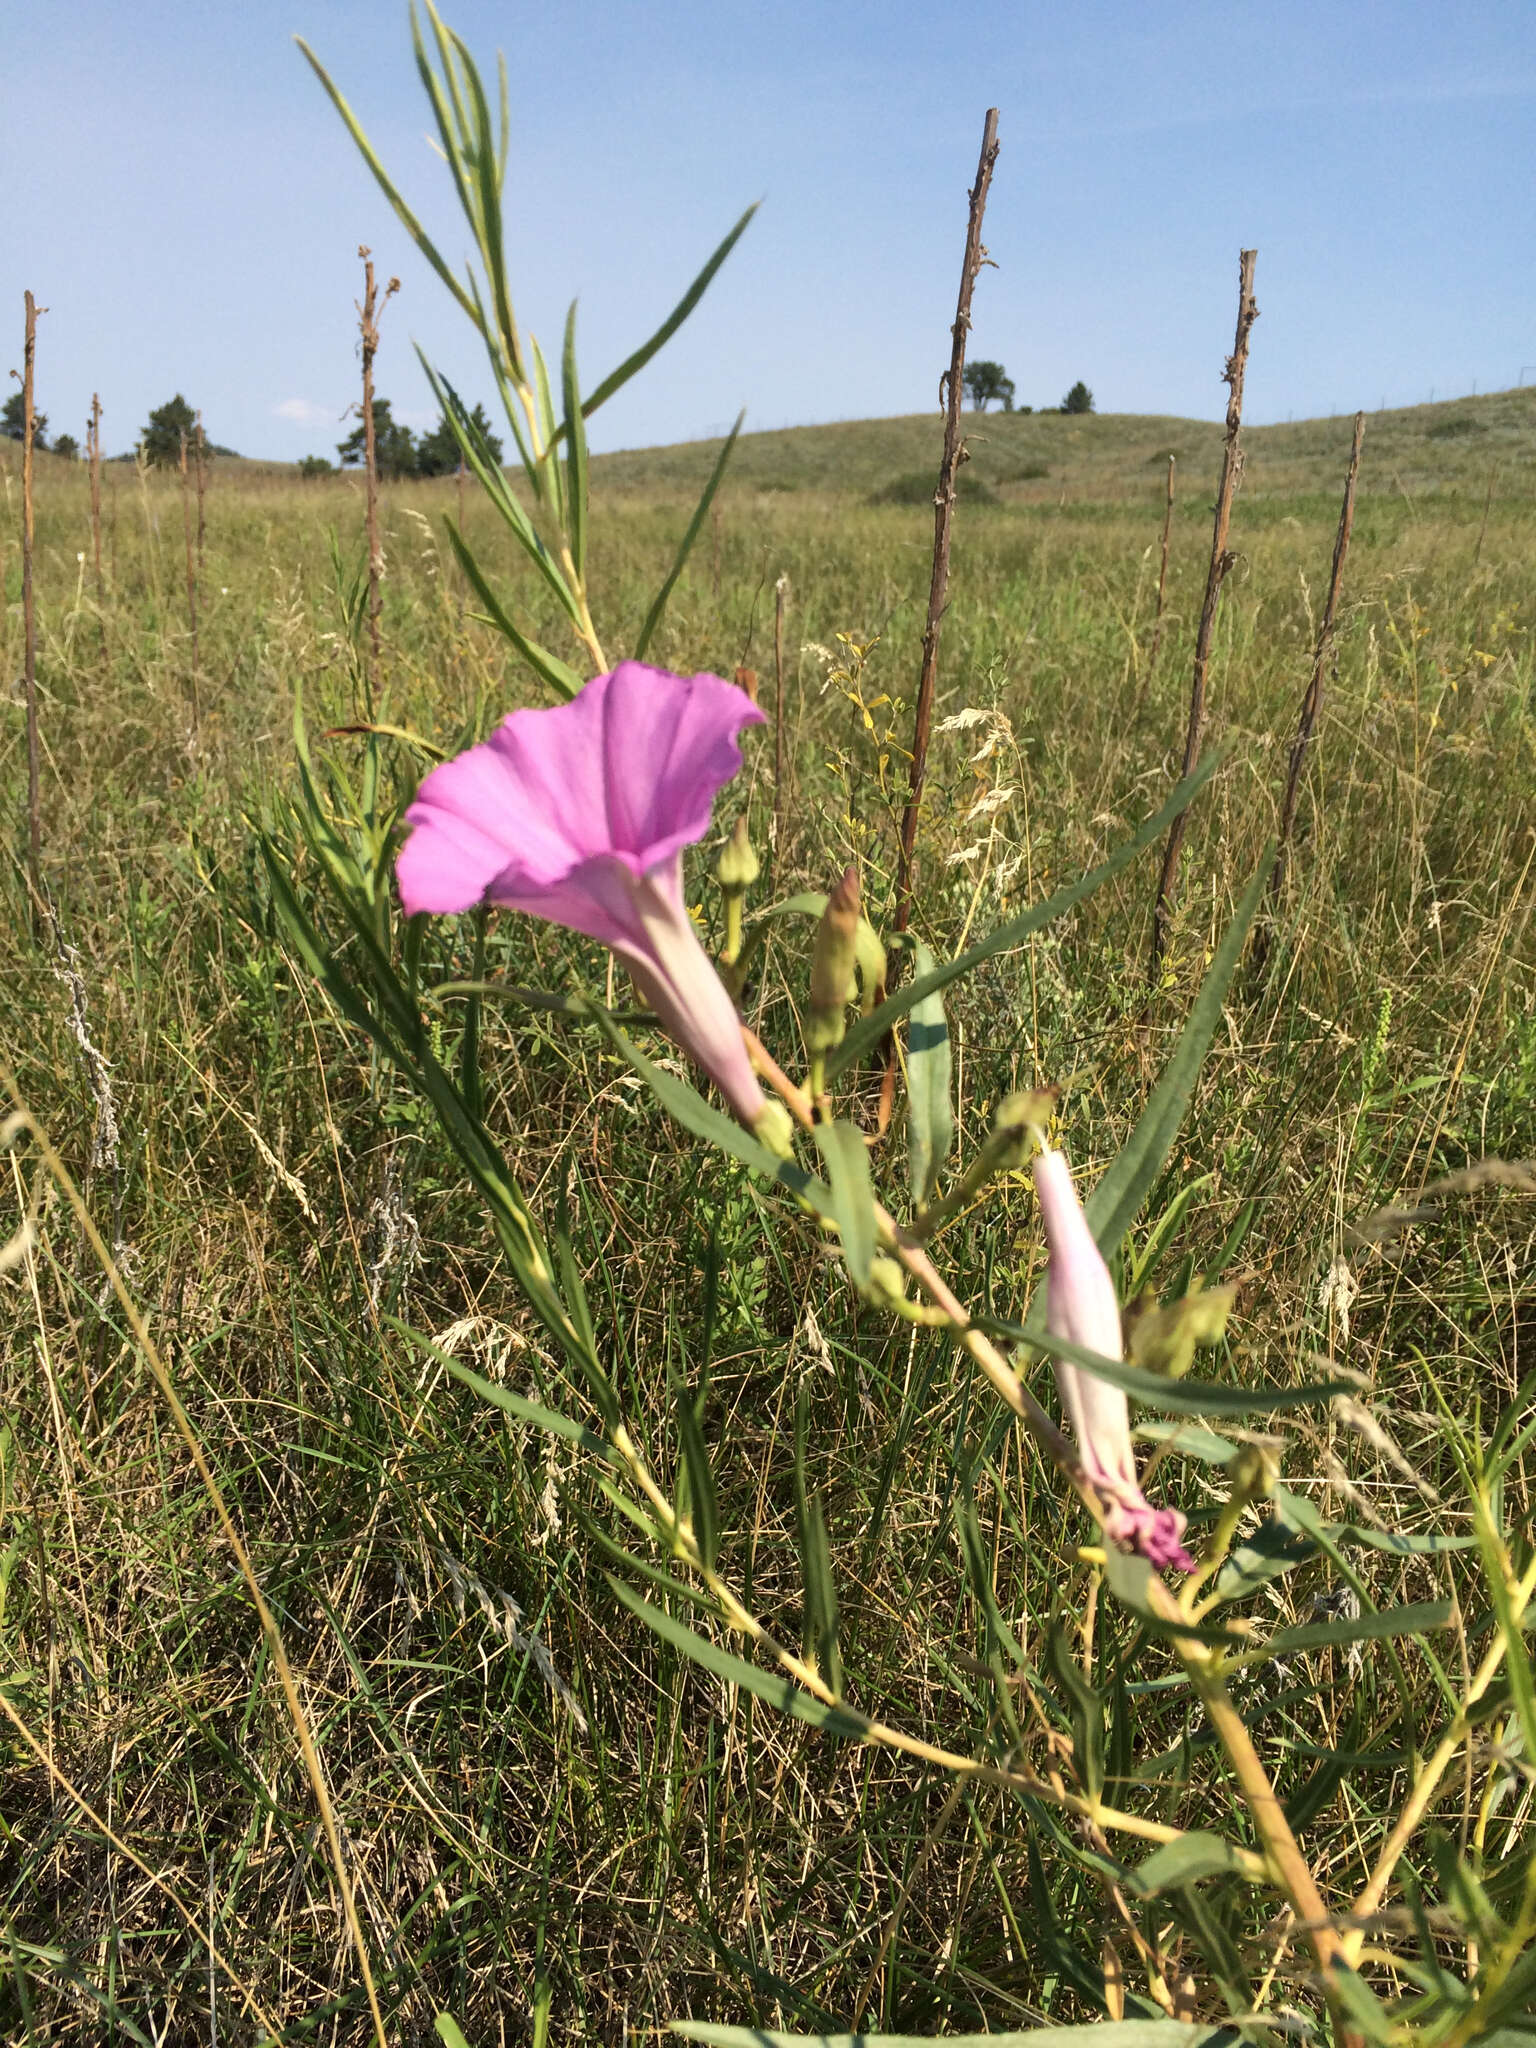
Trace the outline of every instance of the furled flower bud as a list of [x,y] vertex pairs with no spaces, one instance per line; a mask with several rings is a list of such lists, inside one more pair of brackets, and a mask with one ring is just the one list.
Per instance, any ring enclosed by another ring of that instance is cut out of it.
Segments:
[[[1157,1568],[1170,1564],[1187,1571],[1193,1564],[1181,1543],[1185,1517],[1172,1508],[1153,1508],[1140,1489],[1131,1440],[1128,1401],[1124,1391],[1073,1361],[1056,1360],[1054,1366],[1058,1389],[1075,1438],[1084,1477],[1101,1501],[1106,1535],[1146,1556]],[[1120,1307],[1112,1278],[1079,1202],[1065,1155],[1047,1147],[1035,1157],[1033,1172],[1048,1247],[1047,1326],[1054,1335],[1114,1362],[1123,1359]]]
[[749,837],[747,816],[743,814],[738,819],[717,860],[716,873],[720,888],[728,893],[743,891],[757,880],[760,872],[760,861]]
[[857,865],[850,864],[830,895],[817,931],[812,961],[809,1014],[806,1032],[807,1049],[814,1059],[822,1056],[842,1041],[846,1026],[846,1008],[854,998],[860,910],[860,892]]

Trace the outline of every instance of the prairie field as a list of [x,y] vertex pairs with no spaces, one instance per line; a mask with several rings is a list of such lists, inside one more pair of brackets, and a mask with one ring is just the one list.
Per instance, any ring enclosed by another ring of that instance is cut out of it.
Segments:
[[[35,489],[43,901],[28,898],[19,459],[3,443],[3,1034],[8,1145],[0,1288],[0,2028],[6,2042],[368,2041],[374,2030],[293,1712],[207,1480],[215,1479],[272,1614],[333,1806],[389,2041],[577,2042],[651,2038],[680,2016],[774,2028],[979,2034],[1116,2014],[1152,2013],[1137,1959],[1148,1944],[1187,2019],[1228,2015],[1202,1960],[1214,1948],[1302,2033],[1322,2009],[1304,1951],[1231,1879],[1186,1910],[1129,1893],[1093,1825],[887,1747],[835,1738],[682,1654],[615,1593],[663,1564],[592,1443],[596,1411],[547,1342],[443,1130],[316,979],[279,911],[268,852],[345,965],[302,809],[296,707],[325,805],[382,844],[425,767],[540,695],[466,584],[441,525],[460,508],[454,480],[386,487],[381,655],[369,660],[361,482],[214,460],[192,634],[180,479],[108,463],[97,583],[85,467],[39,456]],[[1477,1551],[1415,1543],[1474,1534],[1461,1446],[1530,1421],[1536,1337],[1536,390],[1369,416],[1336,644],[1267,946],[1233,977],[1181,1134],[1121,1253],[1121,1277],[1173,1299],[1200,1273],[1240,1281],[1233,1316],[1199,1376],[1236,1388],[1343,1376],[1354,1395],[1257,1419],[1292,1487],[1364,1540],[1254,1582],[1247,1612],[1266,1626],[1450,1600],[1436,1635],[1309,1648],[1240,1676],[1237,1697],[1332,1909],[1358,1893],[1488,1625]],[[1242,1840],[1247,1821],[1165,1643],[1101,1601],[1090,1526],[960,1348],[873,1308],[781,1194],[671,1124],[591,1022],[516,991],[630,1000],[598,946],[512,915],[439,919],[410,934],[385,902],[380,941],[419,969],[435,1057],[459,1072],[474,1034],[479,1112],[584,1295],[627,1426],[666,1488],[686,1480],[680,1401],[714,1468],[722,1571],[781,1640],[803,1640],[805,1501],[820,1501],[848,1700],[917,1738],[982,1758],[1007,1714],[1039,1771],[1082,1768],[1081,1687],[1113,1704],[1101,1775],[1121,1809]],[[1175,418],[969,417],[912,924],[940,961],[1104,861],[1178,780],[1222,429]],[[763,863],[747,912],[829,886],[857,858],[871,921],[889,923],[927,593],[940,426],[928,416],[743,437],[647,656],[679,672],[755,670],[768,717],[685,872],[707,939],[723,930],[711,862],[742,811]],[[1086,1185],[1127,1139],[1272,836],[1327,587],[1351,421],[1250,429],[1208,684],[1215,775],[1191,808],[1169,949],[1147,987],[1156,846],[948,993],[961,1161],[1009,1090],[1059,1086],[1062,1141]],[[705,443],[594,459],[590,588],[612,658],[632,647],[719,448]],[[1430,1887],[1443,1834],[1517,1922],[1534,1794],[1504,1703],[1432,1793],[1407,1865]],[[959,1296],[1021,1322],[1043,1262],[1026,1178],[953,1218],[934,1246]],[[812,925],[775,920],[744,994],[753,1029],[792,1064]],[[574,661],[558,617],[470,482],[464,525],[497,592],[536,637]],[[1223,1499],[1220,1470],[1175,1442],[1148,1483],[1206,1529]],[[1533,1458],[1527,1437],[1499,1479],[1504,1526],[1529,1543]],[[455,1375],[448,1361],[589,1431],[548,1435]],[[879,1129],[880,1060],[845,1081],[843,1113]],[[900,1114],[871,1154],[888,1201],[905,1187]],[[1164,618],[1155,621],[1167,456],[1178,458]],[[1019,1354],[1029,1385],[1052,1406],[1050,1364]],[[671,1610],[736,1654],[744,1646],[676,1600]]]

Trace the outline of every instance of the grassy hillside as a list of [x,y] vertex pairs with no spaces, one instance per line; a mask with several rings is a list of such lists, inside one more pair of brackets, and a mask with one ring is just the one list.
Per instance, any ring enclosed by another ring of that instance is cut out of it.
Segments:
[[[966,415],[971,460],[965,475],[1002,503],[1033,505],[1092,502],[1135,502],[1161,495],[1167,455],[1177,455],[1180,488],[1196,496],[1212,488],[1220,456],[1222,425],[1164,416],[1021,414]],[[1536,392],[1536,387],[1368,415],[1365,494],[1483,492],[1492,474],[1497,494],[1520,495],[1536,483]],[[729,472],[735,490],[847,493],[862,496],[931,488],[941,449],[942,423],[934,414],[742,434]],[[1247,429],[1245,491],[1251,499],[1338,491],[1349,442],[1350,419],[1342,417]],[[603,487],[626,490],[702,489],[721,445],[717,440],[607,455],[594,462],[594,477]]]
[[[194,662],[175,481],[110,474],[103,588],[95,589],[83,473],[38,467],[44,925],[27,899],[15,449],[1,449],[0,1056],[61,1163],[51,1176],[24,1135],[4,1157],[3,1244],[35,1198],[36,1237],[0,1277],[1,2038],[45,2042],[255,2040],[254,1999],[286,2041],[361,2042],[367,2015],[291,1719],[231,1555],[130,1322],[61,1187],[76,1186],[174,1380],[276,1613],[339,1816],[392,2042],[428,2044],[445,2010],[474,2044],[654,2041],[674,2016],[819,2030],[989,2031],[1101,2017],[1105,1966],[1119,1958],[1138,2012],[1154,1968],[1202,2020],[1231,2012],[1201,1958],[1210,1924],[1293,2031],[1322,2011],[1294,1930],[1263,1893],[1217,1875],[1193,1906],[1134,1896],[1097,1831],[893,1753],[837,1744],[674,1655],[614,1597],[612,1536],[643,1549],[580,1443],[544,1437],[453,1380],[421,1335],[498,1387],[598,1417],[551,1353],[436,1122],[329,1002],[285,936],[256,836],[267,829],[342,956],[355,965],[295,824],[294,698],[300,692],[338,830],[384,832],[434,747],[451,750],[536,693],[441,544],[452,482],[386,492],[383,666],[370,695],[360,627],[361,487],[214,465]],[[1228,1388],[1355,1374],[1359,1405],[1256,1420],[1308,1499],[1369,1533],[1339,1558],[1317,1554],[1232,1605],[1257,1628],[1454,1597],[1456,1624],[1424,1643],[1313,1646],[1244,1680],[1242,1704],[1335,1912],[1347,1909],[1485,1646],[1488,1606],[1473,1539],[1460,1444],[1530,1397],[1536,1226],[1529,1194],[1475,1178],[1382,1244],[1347,1239],[1348,1225],[1478,1161],[1536,1156],[1534,391],[1371,417],[1339,638],[1267,971],[1232,987],[1181,1136],[1126,1245],[1169,1297],[1230,1252],[1242,1286],[1228,1339],[1200,1368]],[[947,1339],[877,1313],[789,1204],[667,1123],[593,1030],[506,999],[484,1007],[484,1113],[547,1232],[562,1220],[632,1430],[668,1487],[684,1469],[671,1376],[700,1389],[729,1577],[785,1642],[803,1640],[795,1529],[805,1486],[823,1502],[851,1698],[923,1738],[1077,1778],[1083,1704],[1051,1666],[1051,1639],[1116,1708],[1108,1791],[1149,1821],[1245,1840],[1246,1819],[1163,1645],[1111,1604],[1082,1517]],[[1176,420],[977,419],[973,469],[997,500],[962,513],[942,654],[916,927],[943,958],[1105,857],[1168,791],[1181,742],[1219,430]],[[651,650],[679,670],[756,665],[772,702],[774,583],[788,578],[783,789],[763,731],[686,875],[710,941],[722,931],[708,863],[743,810],[765,859],[754,910],[862,864],[871,917],[886,928],[927,581],[934,418],[750,435]],[[1348,420],[1255,431],[1210,675],[1211,736],[1225,762],[1192,818],[1166,977],[1145,987],[1154,853],[956,992],[950,1005],[963,1159],[1007,1089],[1061,1083],[1063,1138],[1088,1183],[1128,1136],[1271,832],[1331,552]],[[707,444],[603,458],[593,522],[594,607],[611,658],[632,647],[713,455]],[[1425,1806],[1509,1914],[1529,1850],[1532,1791],[1509,1696],[1499,1691]],[[596,947],[506,915],[434,921],[421,941],[420,980],[608,992]],[[1041,1275],[1037,1216],[1024,1184],[945,1228],[935,1250],[963,1297],[1020,1315]],[[804,922],[776,926],[748,996],[754,1026],[792,1064],[806,989]],[[469,535],[522,624],[568,656],[561,618],[471,495]],[[1149,1483],[1209,1533],[1226,1485],[1219,1469],[1175,1450]],[[1181,458],[1167,613],[1154,661],[1157,522],[1166,451]],[[1526,1437],[1501,1483],[1504,1520],[1529,1531],[1536,1452]],[[456,992],[426,996],[444,1061],[465,1058],[467,1007]],[[906,1203],[901,1110],[873,1168],[893,1207]],[[1412,1866],[1440,1930],[1437,1864],[1421,1831]],[[874,1132],[876,1069],[839,1101]],[[386,732],[367,794],[365,720]],[[1381,1938],[1414,1928],[1396,1889]]]

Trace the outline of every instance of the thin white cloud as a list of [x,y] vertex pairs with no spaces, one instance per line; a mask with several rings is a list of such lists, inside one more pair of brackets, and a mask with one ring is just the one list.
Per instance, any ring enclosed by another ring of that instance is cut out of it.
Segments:
[[337,423],[342,417],[341,410],[333,405],[325,405],[302,397],[293,397],[277,402],[271,409],[274,417],[311,428],[316,428]]

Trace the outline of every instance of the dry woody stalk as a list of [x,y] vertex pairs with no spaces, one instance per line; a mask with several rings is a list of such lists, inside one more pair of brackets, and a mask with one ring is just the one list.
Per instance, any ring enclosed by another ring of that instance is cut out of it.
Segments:
[[206,459],[206,444],[200,409],[196,414],[195,435],[195,468],[197,513],[196,536],[196,559],[199,578],[203,573],[205,540],[205,497],[207,468]]
[[34,398],[35,384],[36,321],[39,310],[30,289],[24,293],[25,335],[24,339],[22,500],[23,520],[22,549],[22,587],[24,630],[24,685],[26,714],[28,842],[28,879],[34,918],[40,925],[47,917],[41,879],[40,743],[36,677],[36,620],[33,566],[34,544],[34,509],[33,490],[36,425]]
[[179,463],[184,531],[186,588],[191,644],[191,695],[193,731],[197,732],[200,722],[200,668],[197,602],[197,577],[194,553],[194,541],[189,486],[188,437],[183,428],[179,441]]
[[1262,967],[1270,946],[1273,915],[1287,868],[1291,836],[1305,761],[1322,702],[1325,675],[1332,665],[1335,651],[1337,609],[1353,526],[1357,482],[1365,423],[1364,412],[1355,415],[1352,443],[1325,607],[1316,642],[1310,679],[1302,701],[1297,729],[1291,745],[1274,860],[1266,890],[1267,921],[1255,938],[1254,967]]
[[374,265],[368,245],[360,245],[358,253],[365,267],[365,296],[358,309],[360,325],[362,376],[361,415],[365,441],[366,515],[369,561],[368,632],[369,636],[368,689],[371,716],[381,652],[380,626],[384,564],[378,517],[378,477],[373,402],[373,366],[379,343],[378,319],[384,305],[401,286],[398,278],[390,278],[381,300],[377,294]]
[[104,598],[101,534],[101,450],[100,423],[102,410],[98,394],[93,391],[90,418],[87,429],[87,443],[89,459],[91,515],[95,586],[99,604]]
[[1160,539],[1160,563],[1153,636],[1147,662],[1148,681],[1155,669],[1163,633],[1171,524],[1175,495],[1176,456],[1171,453],[1168,457],[1165,506]]
[[[1241,479],[1242,457],[1240,438],[1243,389],[1250,333],[1259,312],[1252,292],[1256,250],[1240,251],[1240,288],[1234,347],[1222,375],[1229,388],[1223,458],[1215,509],[1211,553],[1196,645],[1188,720],[1181,776],[1188,776],[1197,761],[1205,727],[1206,684],[1216,615],[1222,588],[1235,559],[1227,546],[1233,500]],[[1171,825],[1155,902],[1148,970],[1149,984],[1156,986],[1176,892],[1179,861],[1185,827],[1183,812]]]
[[909,924],[917,826],[924,781],[942,621],[946,607],[957,472],[966,455],[961,436],[964,366],[974,284],[987,254],[980,238],[984,212],[999,145],[997,138],[998,109],[987,111],[975,185],[969,193],[969,216],[955,320],[952,329],[952,352],[945,382],[946,414],[943,453],[934,499],[935,529],[930,588],[914,727],[909,793],[901,824],[895,928],[904,932]]

